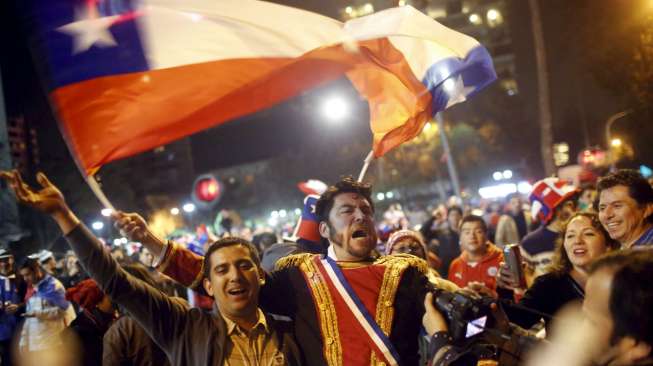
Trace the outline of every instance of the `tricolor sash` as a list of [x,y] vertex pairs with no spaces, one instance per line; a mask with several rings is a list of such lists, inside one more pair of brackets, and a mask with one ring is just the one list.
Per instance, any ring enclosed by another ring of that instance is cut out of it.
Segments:
[[327,275],[330,279],[338,293],[347,305],[350,310],[365,331],[372,343],[378,348],[389,365],[398,366],[400,362],[399,354],[383,331],[373,318],[349,283],[333,258],[326,256],[321,261]]

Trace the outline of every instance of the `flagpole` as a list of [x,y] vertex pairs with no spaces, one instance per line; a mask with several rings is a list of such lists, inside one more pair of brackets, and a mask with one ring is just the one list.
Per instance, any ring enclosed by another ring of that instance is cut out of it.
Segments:
[[436,115],[436,119],[438,126],[439,132],[442,142],[444,153],[447,159],[448,170],[450,178],[454,192],[457,197],[462,198],[460,188],[459,180],[454,160],[452,155],[447,136],[446,136],[442,114],[442,112],[438,112]]
[[367,156],[364,161],[364,164],[362,168],[358,178],[358,182],[362,182],[365,175],[368,169],[370,164],[374,157],[374,150],[371,150]]
[[115,209],[102,190],[99,184],[93,175],[84,177],[90,188],[104,207],[109,209],[115,212]]

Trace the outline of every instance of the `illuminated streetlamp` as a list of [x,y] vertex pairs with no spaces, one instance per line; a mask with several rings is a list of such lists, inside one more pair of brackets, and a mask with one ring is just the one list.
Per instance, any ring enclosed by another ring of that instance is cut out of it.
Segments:
[[615,138],[611,140],[611,146],[615,148],[618,148],[622,146],[622,140],[619,138]]
[[185,212],[190,213],[194,212],[195,208],[195,205],[192,203],[187,203],[183,205],[182,208]]
[[608,157],[610,164],[610,171],[616,171],[616,163],[613,155],[611,152],[609,147],[612,146],[611,128],[614,123],[621,118],[625,117],[627,115],[633,111],[627,110],[625,111],[619,112],[609,117],[606,122],[605,129],[605,135],[607,146]]
[[174,207],[170,209],[170,213],[175,216],[179,214],[180,210],[178,209],[180,208]]
[[346,115],[348,111],[348,107],[346,102],[340,97],[331,97],[325,101],[322,107],[322,112],[325,117],[332,121],[339,121],[343,119]]
[[100,221],[94,221],[91,226],[94,230],[98,231],[103,229],[104,228],[104,224]]
[[478,14],[474,13],[470,15],[469,18],[470,23],[477,25],[481,24],[482,20],[480,16]]

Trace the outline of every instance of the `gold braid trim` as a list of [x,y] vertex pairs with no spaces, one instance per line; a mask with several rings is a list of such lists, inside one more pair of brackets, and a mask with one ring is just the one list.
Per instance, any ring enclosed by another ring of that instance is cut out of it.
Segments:
[[275,264],[275,270],[279,270],[292,267],[298,267],[305,262],[311,258],[315,254],[307,253],[299,253],[301,254],[296,254],[283,257],[277,260]]
[[409,266],[414,267],[425,276],[429,276],[430,268],[425,260],[416,256],[410,254],[398,253],[400,254],[395,254],[384,256],[378,259],[374,264],[384,264],[389,262],[393,262],[398,260],[407,262]]
[[[412,263],[411,258],[396,257],[390,256],[386,256],[379,259],[374,263],[377,265],[382,265],[386,266],[384,273],[377,303],[375,320],[386,336],[390,337],[394,315],[394,302],[399,283],[403,273]],[[372,351],[371,358],[371,366],[381,366],[386,364],[376,357],[376,353]],[[417,257],[409,256],[418,259]]]
[[197,288],[201,285],[203,278],[204,280],[204,260],[202,260],[201,263],[200,269],[197,274],[196,277],[193,281],[189,287],[192,289],[199,289]]
[[166,249],[166,253],[164,253],[164,255],[163,259],[159,265],[155,268],[160,272],[163,273],[167,269],[169,265],[174,252],[178,251],[178,245],[175,241],[169,240]]
[[343,361],[342,354],[342,348],[339,333],[336,313],[334,303],[328,288],[327,283],[323,276],[316,266],[314,260],[319,260],[319,256],[311,254],[300,254],[282,258],[285,262],[280,263],[281,260],[277,262],[277,269],[293,266],[299,266],[299,269],[304,273],[315,302],[315,306],[319,319],[323,342],[323,352],[327,365],[332,366],[341,366]]

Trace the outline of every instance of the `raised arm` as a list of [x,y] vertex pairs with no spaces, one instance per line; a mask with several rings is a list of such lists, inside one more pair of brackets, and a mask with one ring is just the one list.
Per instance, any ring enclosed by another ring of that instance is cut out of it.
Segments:
[[57,223],[86,271],[115,302],[123,306],[157,343],[163,349],[169,354],[172,342],[187,313],[184,307],[170,299],[158,290],[137,279],[126,273],[103,247],[102,243],[82,224],[73,212],[69,209],[61,192],[41,172],[37,176],[37,181],[43,188],[36,191],[23,182],[19,172],[0,172],[0,178],[7,180],[14,191],[19,202],[50,215]]
[[202,292],[201,285],[201,281],[203,277],[203,257],[194,253],[182,246],[172,241],[165,241],[154,234],[149,228],[145,220],[139,215],[135,213],[126,213],[118,211],[112,215],[115,220],[115,227],[120,230],[122,234],[132,240],[140,242],[154,255],[155,259],[154,267],[159,271],[170,277],[184,286]]

